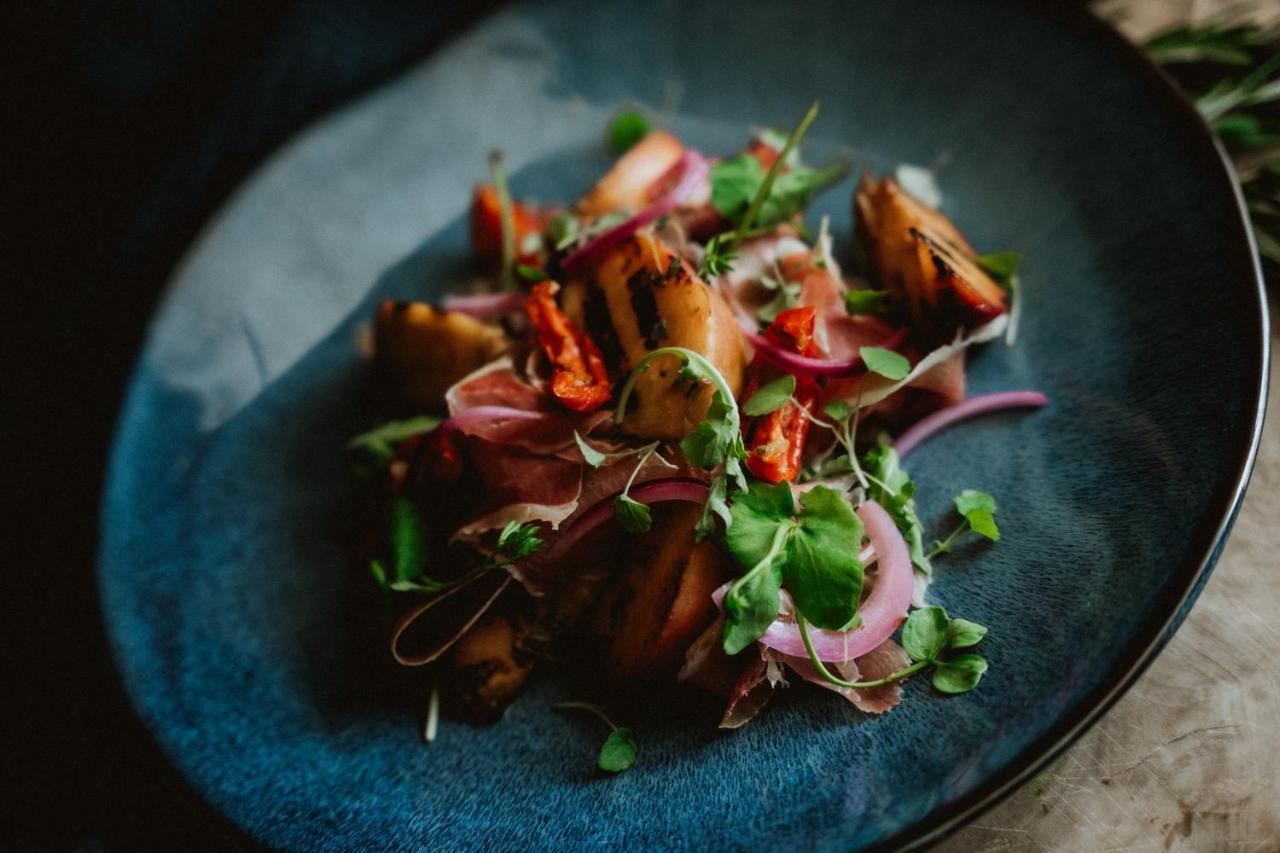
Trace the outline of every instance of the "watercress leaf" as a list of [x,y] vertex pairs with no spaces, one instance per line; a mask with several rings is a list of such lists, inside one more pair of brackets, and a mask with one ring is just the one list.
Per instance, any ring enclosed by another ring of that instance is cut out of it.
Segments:
[[848,418],[851,413],[851,408],[847,402],[842,400],[837,400],[827,404],[823,410],[826,415],[836,421],[842,421]]
[[576,216],[570,213],[561,213],[554,217],[547,226],[548,233],[557,251],[565,249],[576,241],[580,232],[580,223]]
[[378,465],[384,465],[390,461],[396,445],[410,438],[434,429],[442,420],[438,417],[426,415],[406,419],[387,422],[351,440],[347,446],[348,451],[357,454]]
[[926,577],[931,576],[932,568],[923,546],[924,536],[924,527],[917,514],[913,495],[916,488],[907,473],[901,468],[898,456],[886,439],[882,437],[881,441],[867,452],[862,467],[874,477],[867,491],[868,497],[881,505],[890,515],[908,543],[913,566]]
[[585,461],[592,467],[598,467],[604,463],[607,456],[589,445],[575,429],[574,434],[575,441]]
[[850,504],[838,490],[818,485],[802,495],[802,507],[797,517],[798,526],[787,542],[783,567],[783,582],[802,614],[817,627],[844,631],[855,618],[863,581],[863,567],[857,556],[863,537],[863,525]]
[[947,627],[946,642],[948,648],[966,648],[975,645],[983,639],[988,631],[987,627],[971,621],[962,619],[953,619]]
[[933,661],[946,645],[949,619],[943,608],[936,606],[928,606],[911,612],[902,628],[901,637],[903,648],[914,661]]
[[998,284],[1007,287],[1015,275],[1023,255],[1017,251],[1004,251],[995,253],[976,256],[973,260],[981,268],[992,276]]
[[946,661],[939,662],[932,675],[933,686],[941,692],[952,694],[963,693],[975,688],[988,668],[988,662],[978,654],[965,653]]
[[648,532],[651,528],[652,522],[650,510],[648,506],[622,494],[615,499],[613,506],[615,518],[621,527],[629,533],[638,534]]
[[911,370],[911,365],[907,358],[896,352],[880,347],[861,347],[859,352],[868,370],[895,381],[905,378]]
[[972,530],[990,540],[996,542],[1000,540],[1000,532],[992,514],[984,509],[977,509],[966,515]]
[[[776,564],[770,565],[730,587],[723,601],[726,618],[723,641],[724,650],[731,655],[737,654],[758,640],[777,617],[780,605],[780,571]],[[736,522],[729,528],[730,532],[737,526]]]
[[416,579],[422,572],[425,561],[425,526],[415,504],[405,497],[398,496],[393,499],[390,513],[393,581],[406,581]]
[[381,587],[388,588],[388,578],[385,568],[379,560],[373,559],[370,564],[370,572],[376,583]]
[[607,737],[600,751],[597,764],[599,769],[611,773],[621,772],[631,767],[635,760],[637,752],[637,747],[631,729],[624,727],[617,727]]
[[844,295],[844,300],[847,313],[852,316],[877,315],[885,313],[891,305],[888,290],[877,290],[861,289],[847,291]]
[[973,531],[993,541],[999,541],[1000,534],[993,516],[996,511],[996,505],[993,497],[987,493],[976,490],[964,490],[955,499],[956,508],[966,519]]
[[796,386],[796,379],[794,375],[784,374],[762,386],[742,405],[742,412],[750,416],[758,416],[773,412],[783,407],[794,393]]
[[733,523],[730,508],[727,501],[727,477],[723,471],[713,476],[710,485],[708,499],[704,505],[702,514],[695,526],[695,540],[699,542],[704,540],[715,532],[715,518],[719,517],[727,527]]
[[540,538],[538,525],[532,523],[522,524],[512,521],[505,526],[498,539],[495,550],[495,556],[512,562],[521,559],[538,550],[546,543]]
[[796,509],[790,485],[785,482],[773,485],[754,480],[746,491],[737,495],[730,510],[732,521],[724,536],[725,547],[744,568],[750,568],[760,562],[770,550],[775,531],[779,524],[791,519]]
[[821,189],[840,180],[847,171],[847,164],[840,163],[824,169],[799,167],[777,175],[754,223],[755,227],[769,228],[786,220],[805,209],[814,194]]
[[650,132],[650,123],[648,119],[643,113],[636,110],[623,110],[614,115],[608,129],[608,146],[615,155],[622,155]]
[[765,178],[765,171],[758,160],[750,154],[742,153],[714,165],[710,170],[711,202],[714,208],[729,221],[735,224],[742,216]]

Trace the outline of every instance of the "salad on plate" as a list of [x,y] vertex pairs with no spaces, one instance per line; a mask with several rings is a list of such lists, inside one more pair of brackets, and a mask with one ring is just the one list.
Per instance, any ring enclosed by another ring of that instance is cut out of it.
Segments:
[[[928,581],[953,545],[967,536],[999,541],[995,498],[974,488],[956,495],[952,527],[932,537],[916,512],[914,484],[902,460],[937,431],[979,413],[1046,403],[1034,390],[965,396],[966,348],[1017,336],[1017,252],[980,253],[941,210],[929,172],[906,166],[887,176],[862,175],[852,196],[856,241],[838,255],[827,221],[806,222],[809,200],[847,176],[849,163],[808,164],[800,144],[818,112],[816,103],[790,133],[755,132],[740,151],[709,158],[634,110],[615,115],[606,137],[618,158],[598,182],[568,206],[512,199],[499,156],[473,198],[469,231],[479,277],[470,291],[427,301],[384,301],[373,318],[372,363],[386,415],[348,448],[366,487],[369,522],[356,550],[358,565],[388,598],[390,653],[399,664],[426,669],[427,739],[433,739],[439,710],[476,722],[495,722],[536,672],[560,664],[587,668],[603,682],[671,679],[722,698],[724,729],[745,725],[783,687],[805,681],[836,692],[861,712],[879,715],[899,703],[904,680],[927,677],[938,694],[960,694],[977,687],[988,665],[977,649],[988,629],[929,600]],[[619,771],[635,760],[635,740],[597,704],[570,702],[609,724],[600,769]]]

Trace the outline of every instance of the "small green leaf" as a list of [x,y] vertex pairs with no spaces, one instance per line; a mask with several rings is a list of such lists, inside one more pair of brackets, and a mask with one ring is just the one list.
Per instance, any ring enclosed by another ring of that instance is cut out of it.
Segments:
[[388,580],[385,568],[379,560],[373,559],[370,564],[370,572],[376,583],[381,587],[388,588]]
[[641,112],[636,110],[624,110],[617,113],[610,123],[608,130],[608,146],[615,155],[621,155],[631,148],[650,132],[651,126],[649,119]]
[[605,454],[595,449],[588,444],[575,429],[574,434],[575,441],[585,461],[593,468],[597,468],[604,463],[607,458]]
[[933,686],[941,692],[952,694],[964,693],[975,688],[988,668],[987,660],[979,655],[969,653],[959,655],[947,661],[939,662],[932,676]]
[[567,248],[576,241],[580,233],[580,223],[576,216],[570,213],[561,213],[554,217],[548,225],[547,230],[556,250],[561,251]]
[[908,617],[902,629],[901,637],[904,650],[914,661],[926,661],[935,659],[946,645],[949,619],[944,609],[937,606],[930,606],[913,611]]
[[998,284],[1007,287],[1015,275],[1023,255],[1017,251],[1004,251],[990,254],[976,256],[973,261],[981,268],[992,276]]
[[613,504],[614,516],[620,526],[629,533],[638,534],[648,532],[652,526],[651,514],[648,506],[631,498],[625,494],[617,496]]
[[845,306],[848,314],[852,316],[877,315],[884,314],[889,308],[891,303],[889,291],[885,290],[877,290],[862,289],[847,291],[844,295]]
[[600,770],[612,773],[624,771],[632,766],[637,754],[637,747],[631,730],[626,727],[617,727],[607,737],[600,751],[597,765]]
[[794,375],[784,374],[762,386],[742,405],[742,412],[750,416],[759,416],[775,411],[783,407],[794,393],[796,386],[796,379]]
[[750,154],[742,153],[714,165],[710,170],[711,202],[714,208],[729,221],[736,223],[746,211],[758,189],[764,181],[765,171],[758,160]]
[[895,381],[905,378],[910,371],[911,365],[907,358],[896,352],[880,347],[861,347],[859,352],[868,370]]
[[994,518],[996,503],[990,494],[976,490],[964,490],[955,499],[955,506],[962,516],[968,521],[971,528],[977,533],[993,541],[999,541],[1000,534]]
[[348,451],[362,456],[375,464],[384,465],[389,462],[394,452],[395,446],[417,435],[430,431],[440,424],[441,418],[434,416],[424,415],[407,419],[387,422],[351,440],[346,447]]
[[516,268],[517,274],[526,281],[535,282],[540,282],[548,279],[547,273],[543,270],[534,266],[522,264],[518,264]]
[[801,496],[802,507],[796,518],[797,526],[787,543],[782,571],[784,583],[802,614],[817,627],[846,631],[855,618],[863,582],[863,566],[857,555],[863,536],[863,526],[848,500],[838,491],[824,486],[816,486]]
[[519,560],[540,549],[546,543],[540,538],[538,525],[533,523],[521,524],[513,520],[507,523],[500,534],[495,547],[495,557],[510,562]]
[[837,400],[829,403],[824,407],[824,413],[829,417],[836,421],[842,421],[848,418],[851,413],[851,408],[847,402],[842,400]]
[[704,258],[698,272],[703,278],[714,278],[732,271],[734,262],[738,256],[732,248],[733,232],[725,232],[712,237],[706,244]]
[[723,644],[726,654],[734,655],[756,642],[777,617],[780,605],[780,594],[781,582],[779,569],[771,565],[731,587],[724,598],[724,605],[726,617]]
[[414,502],[399,496],[393,499],[391,510],[391,541],[393,558],[394,581],[412,581],[422,574],[425,561],[425,526]]
[[988,631],[986,627],[968,620],[960,619],[953,619],[947,627],[946,644],[948,648],[966,648],[975,645],[983,639]]

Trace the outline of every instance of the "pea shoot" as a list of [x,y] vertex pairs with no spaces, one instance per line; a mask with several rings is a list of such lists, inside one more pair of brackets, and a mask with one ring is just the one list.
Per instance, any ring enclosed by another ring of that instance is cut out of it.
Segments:
[[603,707],[596,704],[578,701],[556,703],[553,708],[563,710],[580,710],[588,712],[602,721],[610,727],[610,731],[599,752],[596,765],[599,770],[615,774],[630,768],[634,763],[638,749],[631,729],[617,725],[606,715]]

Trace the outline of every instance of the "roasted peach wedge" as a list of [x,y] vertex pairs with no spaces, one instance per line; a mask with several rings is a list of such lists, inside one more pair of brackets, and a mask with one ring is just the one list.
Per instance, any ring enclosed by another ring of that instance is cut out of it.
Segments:
[[906,306],[914,325],[926,325],[947,336],[958,325],[973,326],[997,316],[1006,311],[1006,294],[997,282],[974,262],[977,253],[947,216],[914,199],[891,178],[878,180],[864,173],[854,197],[857,230],[880,286],[898,294]]
[[684,146],[674,135],[666,131],[658,130],[649,133],[616,161],[612,167],[575,206],[580,216],[591,219],[617,212],[629,214],[637,213],[656,198],[661,188],[661,179],[668,174],[684,154]]

